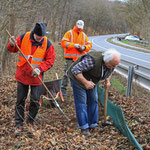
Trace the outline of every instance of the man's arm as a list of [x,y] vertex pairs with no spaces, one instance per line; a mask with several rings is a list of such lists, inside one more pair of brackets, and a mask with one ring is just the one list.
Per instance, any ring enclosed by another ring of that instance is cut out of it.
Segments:
[[[15,46],[11,46],[10,43],[10,41],[7,46],[7,48],[10,52],[14,53],[18,52],[18,48]],[[21,36],[19,36],[14,40],[16,40],[16,44],[20,47],[21,45]]]
[[[88,52],[92,47],[92,42],[89,41],[87,35],[85,35],[85,45],[79,45],[79,46],[78,50],[84,54]],[[85,33],[84,32],[84,34],[85,34]]]
[[101,85],[105,88],[109,88],[111,85],[111,81],[110,83],[111,79],[111,74],[108,78],[100,82],[104,85]]
[[75,47],[75,43],[71,42],[71,35],[69,30],[68,32],[66,32],[62,39],[61,44],[62,47],[68,49],[76,48]]
[[92,47],[92,42],[88,40],[87,34],[85,37],[85,52],[88,52]]
[[95,84],[91,81],[86,80],[86,77],[85,79],[82,73],[80,73],[74,76],[87,88],[85,89],[90,89],[94,88]]
[[87,89],[91,89],[93,88],[95,84],[91,81],[89,81],[83,76],[82,72],[86,72],[90,70],[94,67],[94,61],[92,57],[90,56],[86,56],[84,57],[83,57],[82,61],[81,61],[74,66],[71,70],[71,71],[74,75],[86,88]]

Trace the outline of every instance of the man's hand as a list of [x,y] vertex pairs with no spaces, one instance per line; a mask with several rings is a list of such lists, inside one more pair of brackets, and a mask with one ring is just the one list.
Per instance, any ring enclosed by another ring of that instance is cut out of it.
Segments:
[[103,87],[105,88],[109,88],[111,85],[110,81],[109,80],[105,80],[103,83]]
[[80,44],[75,44],[75,48],[79,50],[80,48]]
[[81,53],[82,53],[81,46],[80,44],[75,44],[75,48]]
[[83,53],[81,52],[87,48],[83,45],[77,44],[75,44],[75,48],[80,52]]
[[83,45],[81,45],[80,47],[80,51],[81,49],[82,51],[86,49],[87,48]]
[[14,37],[15,36],[11,36],[9,39],[10,44],[11,46],[15,46],[16,42],[17,42]]
[[83,85],[87,88],[85,89],[90,89],[94,88],[95,85],[92,81],[88,81]]
[[82,73],[80,73],[74,76],[84,85],[86,89],[90,89],[94,88],[95,84],[91,81],[89,81],[84,77]]
[[37,68],[35,68],[32,72],[32,76],[36,77],[39,76],[41,71]]

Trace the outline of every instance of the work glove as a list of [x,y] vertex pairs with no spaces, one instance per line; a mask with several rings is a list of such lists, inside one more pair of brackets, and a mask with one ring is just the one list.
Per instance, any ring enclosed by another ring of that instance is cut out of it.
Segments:
[[11,46],[15,46],[16,42],[17,42],[14,37],[15,36],[11,36],[9,39],[10,44]]
[[81,51],[85,50],[87,48],[83,45],[81,45],[80,48]]
[[76,44],[75,43],[75,48],[80,52],[82,53],[83,49],[84,51],[86,47],[84,45]]
[[78,49],[80,49],[80,44],[75,44],[75,48]]
[[32,76],[36,77],[40,75],[40,71],[41,72],[39,68],[35,68],[32,72]]

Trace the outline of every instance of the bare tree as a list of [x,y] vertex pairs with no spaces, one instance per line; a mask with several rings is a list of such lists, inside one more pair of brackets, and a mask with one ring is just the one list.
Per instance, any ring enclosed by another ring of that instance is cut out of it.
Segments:
[[[119,33],[124,31],[126,28],[125,19],[128,25],[131,29],[135,29],[132,19],[134,19],[134,12],[133,12],[132,16],[128,16],[123,18],[122,19],[121,14],[118,18],[119,11],[123,11],[118,9],[117,12],[114,8],[121,7],[121,3],[123,6],[123,3],[110,2],[109,0],[73,0],[75,1],[69,0],[12,0],[1,0],[0,11],[0,19],[1,23],[0,28],[0,43],[1,41],[0,49],[0,55],[1,53],[0,63],[2,70],[1,72],[5,72],[5,66],[8,66],[7,62],[9,62],[13,59],[9,57],[12,56],[7,50],[7,46],[8,36],[5,31],[5,29],[8,29],[12,35],[15,35],[15,37],[27,31],[31,31],[33,27],[36,22],[47,22],[47,30],[50,34],[47,36],[53,41],[61,40],[62,37],[66,31],[72,28],[78,19],[82,19],[85,23],[85,27],[84,31],[89,35],[96,34]],[[143,0],[143,7],[145,2],[147,3],[147,0]],[[148,11],[147,4],[145,9]],[[139,0],[132,0],[135,1],[141,1]],[[15,56],[17,55],[12,55]]]
[[150,40],[150,26],[150,1],[148,0],[128,0],[128,1],[123,4],[125,4],[123,8],[122,6],[122,11],[121,16],[124,17],[130,33],[132,34],[136,34],[143,37],[144,39],[149,40]]
[[[6,68],[6,66],[8,66],[9,61],[11,54],[7,51],[7,47],[8,37],[5,32],[3,39],[4,37],[4,41],[5,41],[3,45],[5,46],[3,46],[1,61],[2,59],[1,63],[1,67],[2,71],[1,74],[3,73]],[[6,18],[8,18],[9,22],[9,29],[10,33],[14,34],[15,22],[15,14],[13,12],[14,6],[14,2],[15,1],[11,0],[9,2],[9,11]]]

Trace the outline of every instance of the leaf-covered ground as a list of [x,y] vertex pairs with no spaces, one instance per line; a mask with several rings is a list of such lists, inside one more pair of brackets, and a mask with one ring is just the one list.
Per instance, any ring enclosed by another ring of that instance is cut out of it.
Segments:
[[[122,134],[114,125],[103,127],[100,122],[103,121],[103,109],[100,105],[99,118],[99,122],[98,122],[102,129],[101,131],[92,131],[92,136],[87,138],[81,135],[77,125],[74,106],[73,96],[72,91],[70,86],[68,92],[69,96],[64,98],[64,102],[62,102],[58,99],[60,106],[70,120],[69,123],[65,118],[60,112],[57,107],[51,107],[51,104],[47,101],[40,107],[38,115],[35,123],[38,127],[37,129],[33,129],[24,124],[24,129],[22,133],[19,137],[15,138],[14,135],[14,111],[16,96],[16,82],[13,76],[0,78],[0,142],[0,149],[4,150],[13,149],[27,149],[48,150],[48,149],[57,150],[61,149],[72,150],[132,150],[136,149],[128,140],[125,136],[124,138]],[[111,88],[109,91],[109,99],[121,108],[125,116],[126,123],[137,140],[143,148],[143,149],[148,150],[150,149],[150,93],[142,88],[134,85],[133,89],[133,93],[131,98],[127,98],[125,95],[121,95],[116,89]],[[60,62],[61,60],[58,52],[57,57],[56,64],[60,65],[54,65],[55,70],[49,70],[54,73],[57,72],[61,77],[64,71],[59,72],[59,67],[63,67]],[[115,75],[118,79],[125,84],[125,80],[116,74]]]
[[[36,124],[38,127],[38,129],[33,130],[26,126],[26,123],[24,126],[24,130],[20,136],[16,138],[14,136],[14,111],[16,92],[16,82],[14,78],[8,77],[10,78],[4,78],[0,84],[0,145],[0,149],[69,149],[89,149],[93,150],[97,149],[104,150],[108,149],[111,150],[129,150],[136,149],[128,140],[127,138],[123,137],[119,130],[113,125],[104,127],[100,124],[103,119],[103,108],[101,108],[99,121],[99,125],[102,127],[102,131],[93,131],[92,136],[88,138],[81,135],[79,129],[78,131],[75,113],[72,92],[69,88],[69,97],[65,98],[65,102],[58,101],[65,114],[69,117],[70,121],[68,122],[56,107],[52,108],[50,103],[47,102],[47,106],[41,106],[36,120]],[[143,148],[149,149],[149,145],[150,115],[148,106],[150,102],[143,98],[135,97],[127,98],[124,96],[119,95],[114,91],[110,91],[109,96],[112,101],[122,108],[123,112],[124,112],[126,121],[130,129],[136,138]]]

